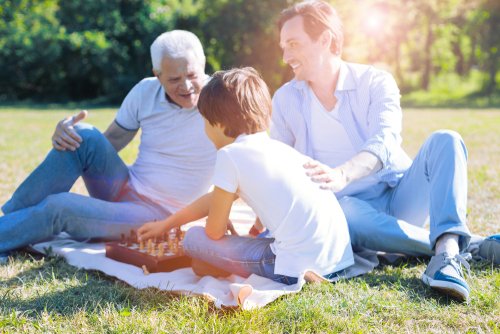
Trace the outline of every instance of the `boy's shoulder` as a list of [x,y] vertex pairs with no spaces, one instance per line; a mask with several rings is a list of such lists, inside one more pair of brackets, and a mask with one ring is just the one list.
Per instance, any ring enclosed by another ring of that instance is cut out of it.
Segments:
[[245,160],[251,157],[253,161],[256,155],[269,162],[274,161],[274,163],[284,161],[299,161],[304,162],[307,158],[307,157],[285,143],[269,137],[267,132],[256,133],[256,134],[241,136],[234,142],[220,149],[221,154],[227,154],[236,160]]
[[248,152],[253,151],[260,154],[272,149],[276,144],[280,145],[280,142],[270,138],[267,132],[259,132],[252,134],[247,134],[239,135],[235,140],[235,141],[219,149],[219,152],[223,152],[231,154],[238,154],[239,152],[244,153]]

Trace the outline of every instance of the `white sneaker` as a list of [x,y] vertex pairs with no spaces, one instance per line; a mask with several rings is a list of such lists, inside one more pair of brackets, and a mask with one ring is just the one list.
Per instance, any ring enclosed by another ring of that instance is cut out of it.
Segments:
[[461,264],[469,270],[469,265],[467,261],[462,255],[450,256],[446,253],[442,253],[432,257],[422,277],[424,283],[434,289],[461,301],[468,301],[470,292],[470,289],[463,276]]

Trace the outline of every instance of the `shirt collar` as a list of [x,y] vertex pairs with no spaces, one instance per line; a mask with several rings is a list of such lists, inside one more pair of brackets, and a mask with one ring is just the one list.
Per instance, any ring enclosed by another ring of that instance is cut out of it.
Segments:
[[188,110],[186,111],[196,110],[197,108],[195,105],[193,108],[187,109],[180,106],[172,102],[167,99],[167,95],[162,85],[160,83],[160,89],[159,94],[160,94],[159,98],[159,102],[162,104],[166,104],[170,106],[172,108],[176,110]]
[[258,132],[251,134],[241,134],[236,137],[235,142],[239,142],[248,140],[252,138],[258,138],[269,139],[269,134],[266,132],[268,131],[260,131],[262,132]]
[[[356,88],[355,84],[354,79],[346,63],[341,60],[338,80],[336,90],[337,91],[355,90]],[[290,83],[293,87],[299,90],[304,90],[308,89],[308,85],[306,81],[300,81],[293,79]]]
[[166,103],[171,104],[171,103],[167,98],[166,93],[163,87],[160,82],[159,100],[160,103]]
[[338,78],[336,90],[338,91],[355,90],[356,86],[352,74],[349,70],[348,66],[347,65],[344,61],[341,61],[339,74],[339,78]]

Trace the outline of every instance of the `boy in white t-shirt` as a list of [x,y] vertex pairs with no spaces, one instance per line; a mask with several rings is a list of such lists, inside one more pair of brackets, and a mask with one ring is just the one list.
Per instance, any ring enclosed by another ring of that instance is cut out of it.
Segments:
[[[287,145],[269,138],[267,132],[271,111],[271,99],[266,84],[252,67],[217,72],[201,92],[198,107],[205,120],[205,131],[218,150],[214,179],[214,190],[163,221],[146,224],[138,230],[140,238],[146,239],[160,235],[166,230],[208,216],[206,227],[195,227],[188,230],[184,240],[184,248],[197,264],[203,263],[244,277],[255,274],[286,284],[295,284],[299,276],[309,270],[327,278],[348,267],[354,263],[346,221],[333,193],[321,189],[306,176],[303,166],[309,159]],[[262,223],[270,232],[272,238],[252,238],[226,234],[229,215],[233,201],[240,196],[254,211]]]

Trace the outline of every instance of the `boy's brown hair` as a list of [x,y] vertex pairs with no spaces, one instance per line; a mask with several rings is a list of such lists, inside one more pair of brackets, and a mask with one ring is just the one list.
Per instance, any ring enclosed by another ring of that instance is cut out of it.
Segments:
[[335,9],[327,2],[320,0],[307,0],[296,4],[282,11],[279,18],[278,25],[280,32],[285,22],[297,16],[302,16],[304,24],[304,29],[311,39],[316,41],[321,34],[326,30],[329,30],[333,36],[333,40],[331,46],[331,52],[336,55],[341,55],[344,39],[342,23]]
[[216,72],[202,90],[198,102],[198,108],[203,117],[212,125],[219,125],[224,127],[224,134],[229,137],[235,138],[241,134],[252,134],[257,132],[264,131],[268,128],[271,112],[271,97],[267,86],[257,71],[250,67],[246,67]]

